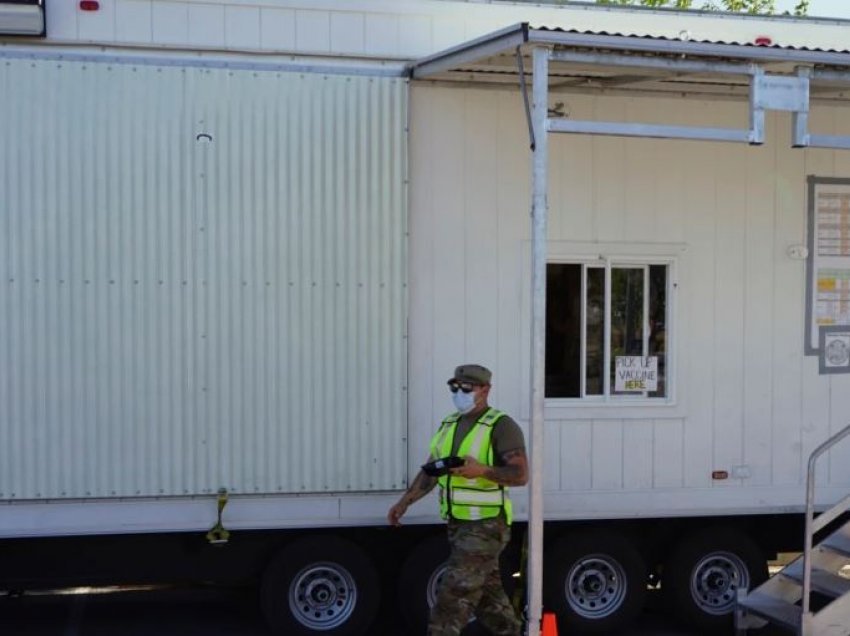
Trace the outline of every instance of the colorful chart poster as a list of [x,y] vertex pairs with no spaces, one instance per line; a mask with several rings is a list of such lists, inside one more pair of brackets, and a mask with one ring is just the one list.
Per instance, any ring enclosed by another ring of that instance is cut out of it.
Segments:
[[807,353],[818,354],[821,347],[820,327],[850,326],[850,180],[842,179],[811,177],[809,181],[808,299],[807,306]]
[[844,269],[838,269],[824,268],[817,271],[816,316],[816,322],[818,326],[835,325],[850,325],[850,270]]

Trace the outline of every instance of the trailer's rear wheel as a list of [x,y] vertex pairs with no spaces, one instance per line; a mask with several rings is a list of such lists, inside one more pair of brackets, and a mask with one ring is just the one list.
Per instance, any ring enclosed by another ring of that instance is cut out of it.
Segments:
[[[410,634],[425,634],[431,609],[435,605],[440,582],[445,572],[450,550],[445,531],[421,541],[414,547],[402,565],[398,581],[398,603]],[[500,558],[503,585],[508,595],[512,594],[514,585],[512,577],[514,568],[512,555],[506,550]],[[486,632],[473,617],[464,631],[464,635]]]
[[271,561],[263,577],[261,597],[264,614],[275,633],[288,636],[304,636],[322,633],[331,636],[357,636],[365,634],[375,617],[380,597],[378,576],[367,555],[355,544],[335,536],[320,536],[300,539],[287,546]]
[[615,534],[588,532],[570,535],[563,538],[546,554],[544,566],[544,597],[546,606],[557,613],[562,632],[607,633],[631,621],[641,610],[645,601],[647,582],[647,568],[641,555],[628,539]]
[[426,628],[431,607],[435,604],[437,592],[449,555],[449,546],[444,532],[425,539],[414,547],[402,565],[399,577],[398,594],[399,607],[411,633],[424,633]]
[[757,545],[743,532],[736,529],[719,527],[700,531],[685,538],[677,544],[668,559],[663,571],[662,588],[678,616],[687,626],[709,633],[718,633],[731,628],[737,590],[743,588],[752,589],[767,579],[767,562]]

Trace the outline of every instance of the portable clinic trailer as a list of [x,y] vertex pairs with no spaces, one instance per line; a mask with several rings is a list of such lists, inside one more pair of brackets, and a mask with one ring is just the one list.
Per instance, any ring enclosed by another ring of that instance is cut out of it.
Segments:
[[[263,574],[265,609],[284,633],[365,631],[377,607],[377,578],[405,581],[400,601],[413,623],[421,619],[443,557],[435,505],[419,504],[409,529],[392,534],[383,527],[385,511],[425,458],[434,425],[450,406],[442,383],[456,362],[474,359],[494,368],[496,404],[528,426],[530,410],[531,165],[515,46],[528,73],[534,45],[552,46],[566,56],[551,67],[549,108],[565,122],[621,122],[665,135],[698,126],[764,145],[574,136],[550,141],[544,485],[550,602],[573,624],[603,632],[639,611],[645,575],[681,583],[683,612],[709,624],[729,614],[735,587],[758,581],[769,553],[799,547],[805,457],[843,421],[844,380],[821,355],[819,324],[844,321],[828,293],[842,288],[848,156],[840,150],[790,148],[796,142],[840,145],[847,132],[844,23],[566,6],[554,8],[451,2],[116,2],[90,12],[59,1],[45,6],[46,40],[4,39],[1,78],[3,291],[0,295],[3,417],[2,530],[10,585],[31,584],[32,549],[144,546],[198,579]],[[850,479],[838,453],[821,475],[821,506],[846,495]],[[205,533],[215,522],[220,488],[227,492],[222,525],[236,534],[223,551],[203,546]],[[128,580],[161,575],[126,561],[79,575]],[[837,252],[816,250],[808,220],[838,232]],[[749,83],[766,90],[764,127],[750,121]],[[388,546],[405,566],[373,564]],[[527,516],[525,493],[517,492],[521,519]],[[529,19],[550,28],[509,27]],[[754,84],[760,72],[784,81]],[[777,98],[798,113],[775,112]]]

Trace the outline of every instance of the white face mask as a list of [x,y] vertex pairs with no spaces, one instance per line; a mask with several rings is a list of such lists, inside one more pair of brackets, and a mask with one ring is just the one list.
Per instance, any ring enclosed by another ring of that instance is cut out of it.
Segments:
[[459,390],[457,392],[452,394],[452,400],[459,413],[463,415],[472,411],[475,405],[475,392],[465,393]]

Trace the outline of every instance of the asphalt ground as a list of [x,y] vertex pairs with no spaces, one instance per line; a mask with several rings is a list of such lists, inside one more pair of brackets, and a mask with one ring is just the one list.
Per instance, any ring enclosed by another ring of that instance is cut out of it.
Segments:
[[[153,588],[144,590],[98,593],[28,594],[0,597],[0,634],[7,636],[271,636],[261,616],[256,592],[251,589],[193,588]],[[636,625],[613,636],[697,636],[667,617],[660,592],[651,591],[645,612]],[[412,636],[400,624],[393,612],[385,609],[369,636]]]

